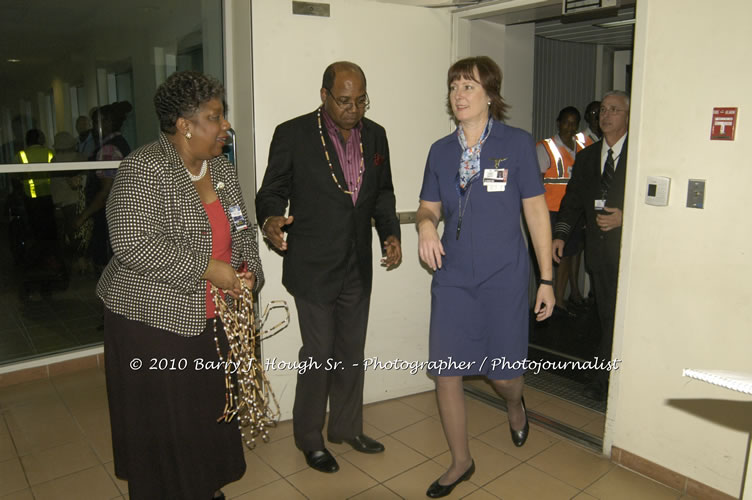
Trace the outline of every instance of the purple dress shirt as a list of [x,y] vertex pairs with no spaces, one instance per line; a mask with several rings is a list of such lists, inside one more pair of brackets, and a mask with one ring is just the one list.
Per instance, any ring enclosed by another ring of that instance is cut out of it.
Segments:
[[362,158],[362,153],[360,149],[362,122],[360,122],[352,129],[347,142],[344,138],[328,113],[322,108],[321,114],[323,118],[325,127],[331,140],[334,145],[348,188],[352,192],[351,197],[354,206],[357,200],[362,179],[362,175],[359,174]]

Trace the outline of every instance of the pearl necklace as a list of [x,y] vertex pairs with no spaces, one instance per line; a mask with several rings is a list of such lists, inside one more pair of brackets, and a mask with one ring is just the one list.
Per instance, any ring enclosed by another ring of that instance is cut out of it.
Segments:
[[196,175],[191,174],[188,170],[189,176],[192,182],[197,182],[201,180],[206,174],[208,169],[207,166],[207,162],[208,161],[204,160],[201,167],[200,172]]
[[325,155],[330,171],[331,176],[334,182],[341,191],[346,194],[351,195],[358,191],[361,184],[362,175],[364,171],[364,160],[362,138],[359,143],[361,158],[357,181],[356,181],[354,190],[352,191],[346,190],[342,188],[335,175],[325,142],[321,120],[321,108],[318,108],[317,113],[318,126],[321,140]]

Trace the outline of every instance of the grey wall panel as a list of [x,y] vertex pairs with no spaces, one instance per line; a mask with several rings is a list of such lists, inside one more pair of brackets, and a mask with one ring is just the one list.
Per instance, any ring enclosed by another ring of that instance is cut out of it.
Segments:
[[[554,135],[557,131],[555,121],[559,111],[566,106],[576,106],[582,115],[588,103],[595,99],[596,63],[597,45],[553,40],[540,37],[535,38],[535,62],[533,116],[533,136],[537,141]],[[581,125],[585,125],[584,120]]]

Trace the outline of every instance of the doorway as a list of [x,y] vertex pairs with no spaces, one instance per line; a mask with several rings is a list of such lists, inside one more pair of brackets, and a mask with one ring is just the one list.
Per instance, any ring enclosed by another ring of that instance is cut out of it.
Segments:
[[[559,111],[568,106],[575,106],[583,117],[587,105],[612,89],[630,91],[634,14],[634,1],[621,2],[621,8],[588,14],[587,19],[562,18],[561,1],[518,1],[497,5],[478,5],[454,11],[454,60],[471,55],[489,55],[499,63],[504,73],[502,93],[511,106],[509,124],[530,131],[537,142],[557,134],[556,121]],[[556,311],[556,315],[540,324],[531,319],[528,358],[533,368],[526,373],[526,402],[533,421],[598,450],[602,448],[607,402],[588,396],[584,388],[595,372],[585,368],[596,363],[595,357],[600,335],[600,324],[583,256],[581,251],[577,257],[580,263],[576,282],[585,300]],[[504,403],[484,381],[469,379],[465,383],[468,394],[503,409]],[[531,304],[534,299],[535,277],[531,274]],[[582,119],[581,129],[588,125]],[[565,298],[572,291],[567,287]]]

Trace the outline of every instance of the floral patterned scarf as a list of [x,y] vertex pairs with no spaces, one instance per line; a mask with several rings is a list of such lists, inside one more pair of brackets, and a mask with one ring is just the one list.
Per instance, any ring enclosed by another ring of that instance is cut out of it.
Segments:
[[459,189],[463,192],[472,180],[480,171],[480,154],[482,146],[490,134],[493,122],[493,118],[489,117],[486,127],[478,143],[472,147],[468,147],[462,126],[458,125],[457,130],[458,140],[463,151],[460,162],[459,175]]

